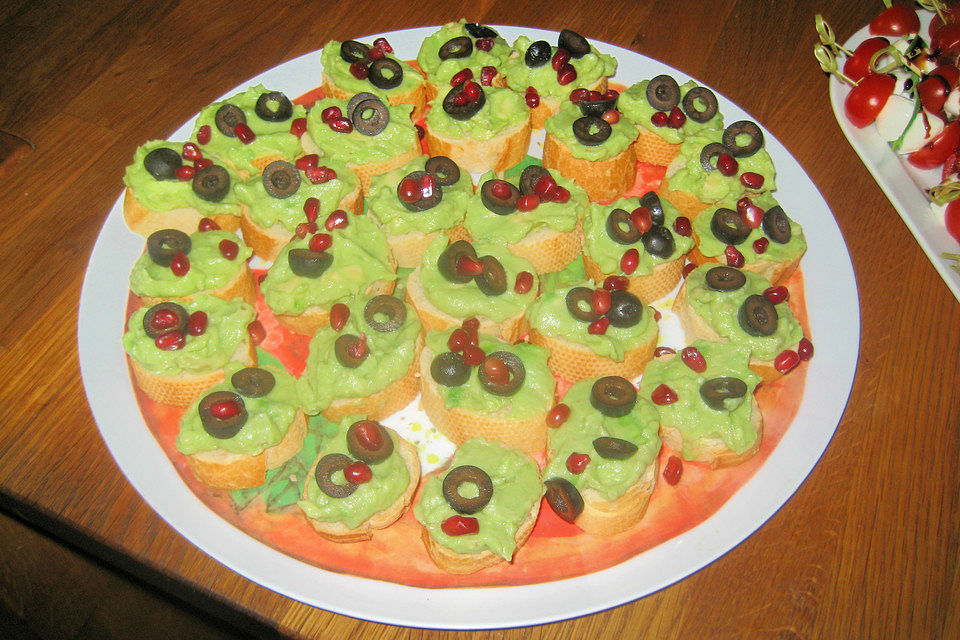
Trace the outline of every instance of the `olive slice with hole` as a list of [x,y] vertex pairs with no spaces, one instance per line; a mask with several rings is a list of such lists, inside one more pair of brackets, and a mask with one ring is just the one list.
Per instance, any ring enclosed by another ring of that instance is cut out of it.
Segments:
[[316,252],[306,248],[293,248],[288,253],[288,264],[292,272],[296,275],[301,277],[313,279],[318,278],[329,268],[333,260],[332,255],[328,252]]
[[376,60],[370,64],[368,78],[369,82],[378,88],[386,90],[396,88],[402,83],[403,77],[403,69],[399,62],[391,58],[384,57]]
[[[516,205],[521,194],[517,187],[507,181],[494,178],[483,183],[480,188],[481,202],[487,209],[497,215],[503,216],[512,214],[517,210]],[[498,183],[506,184],[509,191],[508,195],[502,198],[496,195],[494,191],[505,187],[497,187]]]
[[565,297],[565,301],[566,307],[571,316],[580,321],[590,323],[598,319],[599,315],[592,310],[592,303],[593,291],[586,287],[574,287],[569,290]]
[[663,259],[670,257],[674,253],[675,243],[672,232],[665,225],[659,224],[655,224],[641,237],[642,243],[646,252],[653,256]]
[[601,98],[597,100],[591,100],[587,99],[581,100],[578,104],[581,113],[585,116],[601,117],[605,113],[610,110],[616,108],[619,96],[612,98]]
[[609,212],[606,220],[605,227],[607,235],[617,243],[624,245],[632,245],[641,239],[642,235],[632,221],[629,214],[625,209],[617,208]]
[[650,80],[646,88],[645,96],[651,107],[658,111],[670,111],[680,103],[681,97],[681,91],[678,83],[672,76],[665,74],[661,74]]
[[466,83],[462,83],[451,88],[444,98],[442,104],[443,110],[452,118],[459,121],[464,121],[469,119],[477,113],[484,105],[486,101],[486,97],[482,88],[480,89],[479,98],[472,102],[467,102],[461,105],[456,104],[456,98],[463,90]]
[[545,488],[545,497],[548,504],[558,517],[569,523],[574,523],[584,509],[584,503],[581,495],[573,484],[564,478],[554,477],[544,482]]
[[434,177],[436,183],[443,187],[451,186],[459,182],[461,174],[459,166],[453,160],[446,156],[435,156],[427,160],[425,166],[425,171]]
[[488,26],[476,23],[466,23],[464,26],[465,30],[469,33],[469,35],[476,39],[487,38],[494,38],[499,35],[495,30]]
[[211,164],[196,170],[191,185],[193,191],[200,199],[210,202],[221,202],[229,192],[231,183],[229,174],[224,167]]
[[545,40],[539,40],[532,43],[528,48],[524,57],[524,62],[527,67],[531,68],[535,68],[543,66],[551,60],[553,53],[551,45]]
[[535,193],[535,187],[538,181],[543,177],[548,177],[552,179],[552,176],[548,169],[540,165],[535,165],[531,164],[524,168],[521,173],[518,185],[520,196]]
[[382,132],[387,126],[390,120],[389,111],[386,105],[380,99],[371,99],[363,101],[356,105],[352,113],[351,120],[356,131],[361,134],[367,136],[375,136]]
[[257,116],[266,121],[273,122],[281,122],[292,118],[293,106],[287,95],[279,91],[272,91],[261,94],[256,103],[254,110]]
[[190,237],[185,233],[176,229],[161,229],[148,236],[146,246],[148,255],[155,264],[164,267],[170,266],[173,258],[177,253],[189,254],[192,245]]
[[[442,187],[435,182],[432,193],[429,197],[423,197],[423,192],[420,186],[421,181],[428,173],[424,171],[414,171],[406,176],[398,183],[397,190],[398,198],[400,202],[408,211],[415,212],[422,212],[434,208],[442,199]],[[404,180],[409,179],[414,180],[417,184],[417,188],[419,192],[419,198],[413,202],[408,202],[399,196]]]
[[468,241],[460,240],[449,245],[440,255],[437,262],[438,269],[443,277],[449,282],[461,284],[469,282],[473,279],[473,276],[460,273],[457,267],[460,257],[467,256],[474,260],[477,260],[477,255],[472,245]]
[[274,375],[269,371],[265,369],[257,367],[246,367],[239,370],[231,376],[231,383],[238,393],[246,397],[256,398],[266,396],[276,386],[276,380]]
[[[481,468],[471,465],[461,465],[450,470],[446,475],[442,483],[442,493],[445,500],[454,511],[463,514],[473,514],[483,509],[489,502],[493,494],[493,483],[489,475]],[[466,497],[459,492],[464,483],[476,486],[476,496]]]
[[663,205],[659,196],[653,191],[649,191],[640,197],[640,205],[648,209],[651,216],[651,220],[654,225],[661,225],[665,223],[665,215]]
[[483,272],[475,276],[474,279],[479,289],[486,295],[491,297],[502,295],[507,290],[507,279],[505,269],[499,260],[492,255],[487,255],[480,258],[483,268]]
[[718,111],[718,102],[715,94],[710,90],[705,87],[700,86],[690,89],[684,96],[681,104],[682,109],[686,116],[695,122],[700,123],[705,123],[714,117]]
[[637,325],[642,318],[644,308],[643,304],[637,296],[625,289],[617,290],[611,292],[611,305],[605,316],[609,321],[611,326],[619,328],[631,327]]
[[217,128],[222,134],[228,137],[236,137],[235,128],[238,124],[246,123],[246,117],[242,110],[238,107],[232,104],[223,104],[215,113],[214,121]]
[[[399,299],[391,295],[382,294],[371,298],[364,307],[364,317],[368,325],[377,332],[390,333],[397,331],[403,324],[406,318],[407,312],[405,304]],[[381,316],[386,318],[380,321]]]
[[[763,147],[764,141],[764,137],[762,132],[757,124],[751,121],[746,120],[742,120],[733,123],[726,128],[723,133],[722,140],[723,145],[728,148],[733,156],[738,158],[743,157],[749,157],[753,155]],[[749,136],[749,141],[742,145],[738,143],[739,136]]]
[[635,407],[637,396],[636,389],[630,381],[620,376],[605,376],[596,380],[592,386],[590,400],[592,406],[603,415],[610,417],[622,417],[628,414]]
[[336,340],[334,344],[334,354],[338,362],[343,366],[349,368],[357,368],[366,358],[369,352],[366,349],[360,357],[356,356],[354,352],[354,347],[361,338],[352,334],[342,334]]
[[343,484],[337,484],[333,482],[332,477],[334,473],[341,472],[354,461],[347,454],[338,453],[324,455],[317,463],[314,475],[319,488],[323,493],[332,498],[344,498],[350,496],[359,486],[348,481]]
[[[202,426],[209,435],[218,439],[228,439],[234,437],[242,428],[247,420],[248,416],[243,399],[239,394],[229,391],[216,391],[203,396],[198,405],[198,411]],[[233,406],[231,411],[222,411],[228,403]]]
[[[142,325],[148,337],[154,339],[163,334],[172,331],[184,332],[186,330],[189,314],[181,305],[174,302],[166,301],[154,305],[148,309],[143,318]],[[155,318],[159,313],[164,319],[162,329],[156,326]]]
[[778,315],[775,305],[763,295],[753,294],[745,299],[738,312],[738,321],[742,329],[750,335],[758,337],[769,336],[776,332],[778,325]]
[[779,244],[785,244],[789,242],[792,236],[791,224],[789,219],[780,205],[775,205],[766,211],[762,219],[762,228],[765,234],[773,241]]
[[709,172],[717,169],[715,161],[721,154],[726,153],[732,155],[730,149],[720,143],[715,143],[706,144],[701,151],[700,158],[701,165],[705,171]]
[[705,275],[705,282],[708,287],[716,291],[734,291],[739,289],[745,285],[746,281],[746,277],[743,272],[733,267],[725,266],[718,266],[709,269]]
[[467,58],[473,51],[473,42],[468,36],[457,36],[447,41],[439,48],[438,55],[441,60]]
[[351,97],[347,104],[346,112],[345,116],[352,121],[355,108],[362,102],[373,99],[377,100],[381,99],[376,95],[369,92],[360,92]]
[[629,459],[637,452],[638,448],[634,443],[624,439],[606,436],[595,438],[592,443],[597,454],[606,459],[623,460]]
[[727,208],[718,208],[714,213],[711,220],[710,227],[711,231],[716,238],[722,242],[729,245],[738,245],[742,243],[747,239],[751,232],[751,228],[745,223],[737,212]]
[[507,367],[509,374],[509,380],[503,384],[499,384],[489,379],[483,366],[478,367],[478,377],[480,385],[487,391],[497,396],[511,396],[518,392],[522,386],[525,378],[525,367],[519,357],[512,353],[504,351],[497,351],[486,356],[498,359]]
[[276,160],[267,165],[263,171],[261,179],[267,193],[274,198],[283,199],[294,195],[299,189],[301,182],[300,172],[294,164],[281,160]]
[[699,392],[701,397],[708,407],[718,411],[731,410],[740,404],[742,400],[728,409],[725,402],[729,399],[743,399],[749,390],[745,382],[735,377],[717,377],[705,381],[700,387]]
[[340,50],[340,56],[345,62],[350,63],[361,61],[365,61],[368,57],[370,47],[363,43],[353,40],[348,40],[341,43]]
[[176,171],[182,164],[181,155],[173,149],[166,147],[162,147],[151,150],[144,158],[143,165],[145,170],[154,178],[159,181],[177,179]]
[[602,143],[608,139],[612,132],[612,128],[610,124],[601,118],[592,116],[584,116],[574,121],[572,128],[574,135],[580,143],[586,146],[596,146]]
[[558,38],[558,47],[563,49],[570,53],[571,57],[575,59],[581,58],[590,52],[591,47],[588,41],[581,35],[570,29],[562,29]]
[[361,420],[352,424],[348,429],[346,436],[347,447],[350,454],[355,458],[367,464],[377,464],[387,459],[394,450],[394,443],[387,430],[377,422],[372,420]]
[[455,387],[463,385],[469,379],[471,368],[464,361],[461,353],[448,351],[440,354],[435,357],[431,364],[431,375],[434,381],[439,384],[448,387]]

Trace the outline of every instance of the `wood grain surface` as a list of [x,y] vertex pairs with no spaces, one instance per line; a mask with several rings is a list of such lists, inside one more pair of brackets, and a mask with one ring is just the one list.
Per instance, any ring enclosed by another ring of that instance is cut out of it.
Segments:
[[294,638],[446,638],[455,633],[405,629],[350,619],[295,602],[248,581],[206,556],[165,524],[138,496],[115,465],[89,413],[77,366],[76,317],[83,272],[99,228],[122,188],[122,170],[142,141],[166,136],[213,99],[257,73],[338,39],[459,19],[559,30],[564,27],[659,59],[720,90],[763,123],[796,157],[825,196],[847,241],[856,271],[862,314],[862,345],[854,389],[835,438],[801,489],[767,524],[730,553],[689,578],[644,599],[593,615],[531,629],[463,633],[476,638],[574,638],[611,636],[663,638],[960,638],[960,304],[953,298],[837,127],[828,103],[827,80],[812,57],[815,11],[822,11],[842,40],[869,21],[882,6],[871,0],[841,3],[794,0],[535,2],[456,1],[250,2],[123,1],[71,2],[8,0],[0,5],[0,128],[32,140],[37,150],[17,156],[0,177],[0,506],[98,549],[156,582],[201,592]]

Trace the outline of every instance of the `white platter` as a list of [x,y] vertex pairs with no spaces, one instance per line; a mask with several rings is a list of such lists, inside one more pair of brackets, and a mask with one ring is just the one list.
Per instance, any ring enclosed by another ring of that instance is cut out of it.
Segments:
[[[269,589],[317,607],[363,619],[407,626],[458,629],[499,628],[545,623],[592,613],[640,598],[680,580],[726,553],[769,519],[799,487],[825,450],[843,413],[854,377],[860,339],[857,289],[847,248],[827,205],[802,168],[776,139],[765,131],[767,147],[778,170],[778,200],[803,227],[810,246],[803,263],[810,330],[817,353],[810,363],[804,400],[795,419],[764,465],[719,511],[698,526],[619,565],[577,578],[526,586],[455,589],[423,589],[324,571],[291,558],[247,536],[209,510],[185,485],[144,422],[134,397],[120,340],[128,291],[127,276],[144,242],[125,228],[119,197],[104,224],[89,262],[81,297],[78,330],[81,370],[90,406],[105,443],[131,484],[161,517],[200,549],[241,575]],[[320,85],[320,51],[315,51],[258,75],[226,95],[258,82],[294,97]],[[611,45],[595,43],[620,60],[616,80],[626,85],[667,72],[682,82],[687,76],[657,61]],[[385,33],[401,58],[413,59],[423,38],[437,29],[430,27]],[[556,42],[557,33],[512,27],[495,27],[511,42],[520,33]],[[721,109],[729,123],[750,116],[718,93]],[[186,123],[171,138],[185,140],[193,123]],[[367,43],[378,35],[362,37]]]

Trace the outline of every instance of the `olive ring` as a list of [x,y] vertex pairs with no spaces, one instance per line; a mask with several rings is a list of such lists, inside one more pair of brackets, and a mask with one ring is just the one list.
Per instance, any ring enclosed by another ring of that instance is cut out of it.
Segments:
[[500,396],[513,396],[521,387],[525,378],[525,367],[519,357],[512,353],[504,351],[497,351],[486,356],[498,359],[508,368],[509,378],[505,384],[499,384],[489,379],[483,366],[478,367],[478,377],[480,385],[490,393]]
[[592,386],[590,401],[592,406],[602,414],[609,417],[623,417],[631,411],[636,403],[637,395],[636,389],[630,381],[620,376],[607,376],[599,379]]
[[[472,465],[461,465],[450,470],[445,477],[442,484],[442,491],[444,498],[451,508],[462,514],[473,514],[483,509],[489,502],[493,493],[493,484],[491,478],[484,470]],[[465,482],[477,486],[477,496],[470,498],[464,497],[460,492],[460,488]]]
[[332,476],[335,472],[343,470],[353,462],[349,456],[341,453],[334,453],[323,456],[316,465],[314,476],[321,491],[328,496],[334,498],[346,498],[356,490],[358,485],[348,482],[341,484],[333,483]]
[[190,237],[182,231],[175,229],[161,229],[148,236],[146,245],[148,255],[155,264],[164,267],[170,266],[173,258],[177,253],[189,253],[192,245]]
[[[406,318],[407,312],[405,304],[395,296],[382,294],[371,298],[364,307],[364,317],[368,325],[377,332],[390,333],[397,331],[403,324]],[[382,321],[377,320],[378,313],[386,316],[386,320]]]

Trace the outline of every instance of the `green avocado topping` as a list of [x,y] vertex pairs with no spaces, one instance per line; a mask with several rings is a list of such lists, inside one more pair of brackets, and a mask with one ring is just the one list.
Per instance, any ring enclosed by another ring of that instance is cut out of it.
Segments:
[[705,171],[700,160],[701,152],[706,145],[716,142],[721,142],[723,130],[707,129],[688,137],[682,142],[679,154],[668,167],[664,183],[666,188],[672,191],[684,191],[693,195],[702,202],[709,203],[738,198],[747,191],[739,179],[743,173],[752,172],[761,175],[764,179],[762,191],[775,191],[775,171],[772,160],[766,149],[761,149],[751,156],[736,158],[739,167],[737,173],[731,176],[725,176],[718,170]]
[[468,138],[481,141],[487,141],[509,130],[518,129],[529,119],[530,112],[522,96],[508,89],[493,87],[481,87],[485,97],[485,103],[473,116],[464,120],[456,120],[443,110],[443,101],[449,90],[445,88],[429,103],[430,107],[426,117],[426,126],[431,131],[449,138]]
[[576,158],[593,161],[599,161],[611,158],[625,151],[637,139],[637,131],[633,123],[626,119],[622,118],[611,126],[611,135],[602,143],[592,146],[586,145],[579,141],[572,130],[574,122],[584,116],[579,107],[568,101],[564,101],[557,113],[546,120],[545,125],[546,132],[567,148],[572,156]]
[[403,78],[398,86],[390,89],[381,89],[375,86],[367,79],[360,80],[350,73],[350,63],[346,62],[340,55],[341,41],[330,40],[323,48],[321,55],[321,61],[323,72],[335,86],[351,94],[366,92],[372,93],[386,100],[388,97],[402,95],[413,91],[425,83],[423,76],[415,70],[407,63],[388,53],[384,56],[399,63],[403,71]]
[[339,107],[344,115],[347,110],[347,101],[327,98],[316,103],[307,115],[307,133],[319,149],[323,155],[341,160],[353,166],[375,163],[386,162],[415,148],[419,150],[419,138],[414,125],[410,118],[413,108],[412,104],[406,103],[388,107],[389,115],[389,122],[385,129],[376,135],[372,136],[363,135],[355,129],[348,133],[337,132],[321,120],[321,115],[324,109],[333,106]]
[[[493,45],[490,51],[481,51],[476,46],[476,40],[465,29],[466,20],[461,18],[460,22],[453,22],[443,25],[440,29],[424,39],[417,56],[417,62],[431,84],[438,85],[442,93],[448,88],[452,77],[465,68],[470,68],[475,81],[479,82],[482,68],[486,66],[500,67],[510,54],[511,47],[500,35],[493,39]],[[470,37],[474,45],[472,53],[464,58],[449,58],[442,61],[439,56],[439,50],[447,41],[460,36]]]
[[[601,53],[591,44],[591,51],[577,60],[573,58],[569,61],[576,71],[576,79],[568,84],[562,86],[557,80],[557,72],[550,63],[534,68],[527,67],[524,60],[527,50],[532,42],[528,36],[520,36],[514,41],[513,52],[503,65],[503,73],[507,78],[507,85],[516,92],[524,93],[528,87],[533,86],[541,97],[546,96],[564,99],[575,89],[581,87],[590,88],[602,78],[614,75],[617,69],[617,61],[612,55]],[[551,57],[556,53],[557,47],[553,45]]]
[[[762,260],[781,262],[792,260],[803,254],[807,248],[802,229],[794,220],[789,219],[791,231],[790,240],[783,244],[773,241],[765,234],[762,226],[752,230],[747,238],[735,247],[744,256],[745,264],[752,264]],[[698,248],[702,254],[708,257],[722,256],[728,244],[718,240],[711,230],[711,223],[714,214],[718,208],[726,208],[737,212],[737,200],[732,200],[718,203],[708,208],[693,220],[693,229],[698,239]],[[765,193],[751,199],[754,204],[766,211],[779,204],[770,194]],[[761,238],[766,238],[768,243],[764,252],[758,255],[753,244]]]
[[[620,95],[618,105],[623,114],[635,124],[659,136],[671,144],[679,144],[687,137],[705,129],[723,129],[723,118],[719,110],[716,115],[705,122],[701,123],[687,117],[683,125],[678,129],[667,126],[657,126],[652,123],[651,118],[657,111],[647,102],[646,93],[650,80],[643,80],[631,86]],[[692,80],[680,85],[681,100],[692,89],[699,85]]]

